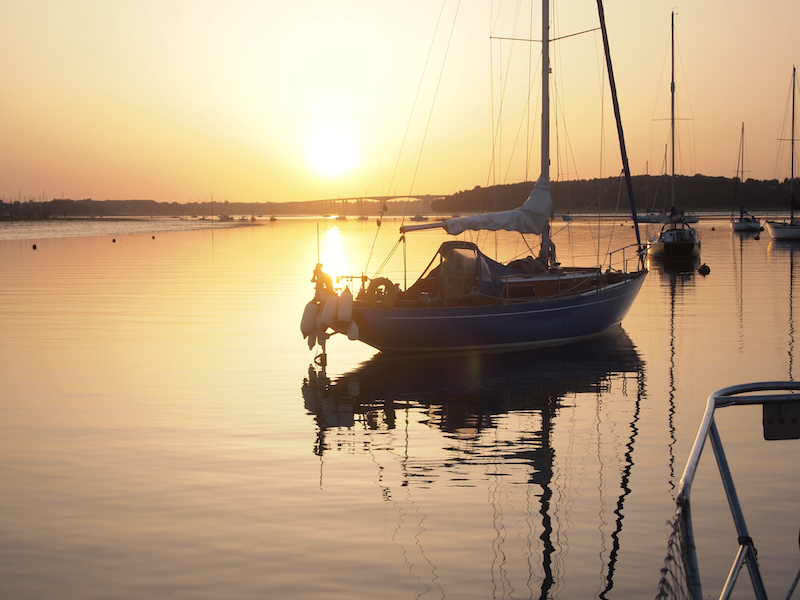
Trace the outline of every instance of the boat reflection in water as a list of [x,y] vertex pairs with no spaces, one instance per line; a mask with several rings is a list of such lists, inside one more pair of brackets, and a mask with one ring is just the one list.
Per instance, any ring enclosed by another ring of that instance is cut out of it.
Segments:
[[700,265],[700,256],[691,256],[689,257],[648,257],[648,269],[670,275],[685,274],[690,274],[696,271]]
[[789,382],[794,380],[794,368],[793,361],[795,337],[794,332],[793,303],[794,305],[794,277],[796,256],[800,250],[800,242],[774,239],[769,242],[767,252],[769,257],[778,260],[785,260],[788,256],[785,278],[788,287],[787,320],[787,357],[788,361],[787,368]]
[[700,257],[677,258],[652,260],[648,266],[657,276],[660,280],[660,285],[668,290],[669,306],[669,331],[668,342],[669,346],[668,397],[668,418],[667,422],[670,439],[668,446],[669,454],[670,486],[671,490],[675,491],[675,447],[677,443],[675,425],[675,419],[677,411],[676,399],[678,386],[678,377],[676,373],[676,360],[678,340],[676,338],[676,306],[684,306],[688,304],[685,300],[686,295],[691,291],[695,283],[694,277],[700,262]]
[[[576,571],[587,570],[582,582],[593,581],[592,593],[602,598],[612,586],[624,513],[644,383],[643,364],[631,340],[620,326],[605,335],[574,344],[510,353],[471,353],[416,357],[377,355],[351,372],[330,381],[316,364],[311,366],[303,387],[305,406],[319,427],[313,451],[322,458],[336,452],[369,454],[379,466],[385,500],[411,494],[426,496],[432,488],[449,512],[441,517],[451,523],[460,513],[470,511],[464,530],[492,518],[494,526],[482,541],[478,530],[470,532],[469,547],[483,542],[481,550],[470,549],[484,557],[475,570],[491,561],[491,582],[515,587],[510,580],[521,577],[532,594],[546,598],[565,585],[567,570],[573,582]],[[426,527],[408,536],[418,548],[428,537],[432,547],[441,545],[431,532],[438,530],[435,515],[425,514]],[[431,558],[435,553],[431,550],[419,553],[437,575],[428,583],[446,588],[445,569]],[[483,499],[470,505],[470,494],[485,488]],[[409,510],[418,514],[422,498],[413,498]],[[395,484],[389,483],[389,468],[397,470]],[[595,515],[599,522],[585,523],[585,514]],[[397,529],[410,522],[400,514]],[[489,510],[486,520],[474,513]]]

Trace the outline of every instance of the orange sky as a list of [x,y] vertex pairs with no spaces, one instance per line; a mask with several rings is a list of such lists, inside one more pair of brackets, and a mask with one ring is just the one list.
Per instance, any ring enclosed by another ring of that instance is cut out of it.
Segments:
[[[0,66],[0,195],[9,200],[46,197],[139,198],[181,202],[211,199],[251,202],[274,202],[396,193],[449,193],[478,186],[538,177],[538,149],[534,148],[526,174],[524,134],[518,139],[526,91],[499,65],[510,57],[513,72],[526,74],[530,44],[490,41],[489,35],[530,37],[527,2],[514,29],[515,5],[484,0],[328,1],[184,1],[29,0],[0,4],[0,37],[5,55]],[[800,61],[796,27],[800,20],[800,2],[684,2],[677,5],[658,0],[617,0],[605,6],[632,173],[660,174],[669,133],[669,12],[676,10],[679,141],[677,173],[734,176],[742,121],[746,127],[748,176],[763,179],[788,176],[788,144],[783,144],[784,163],[777,163],[792,66]],[[602,62],[599,34],[592,33],[553,44],[553,78],[567,126],[554,127],[552,179],[617,175],[620,163],[610,100],[601,103]],[[575,0],[552,10],[556,36],[597,27],[597,8],[593,0]],[[506,84],[503,119],[497,133],[496,169],[492,171],[492,125]],[[539,38],[540,4],[534,5],[534,37]],[[531,119],[538,123],[538,90],[534,88]],[[535,70],[541,50],[532,51]]]

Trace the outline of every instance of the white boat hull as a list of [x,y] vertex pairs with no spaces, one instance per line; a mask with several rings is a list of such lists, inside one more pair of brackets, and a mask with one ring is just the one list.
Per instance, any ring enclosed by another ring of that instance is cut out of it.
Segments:
[[761,230],[761,225],[759,221],[747,221],[731,220],[731,228],[733,231],[744,232],[755,232]]
[[768,232],[774,239],[781,240],[800,240],[800,222],[788,222],[766,221],[766,228]]

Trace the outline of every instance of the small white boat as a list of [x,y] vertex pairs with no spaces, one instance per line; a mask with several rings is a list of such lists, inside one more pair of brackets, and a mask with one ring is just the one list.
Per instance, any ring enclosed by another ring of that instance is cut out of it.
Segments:
[[650,238],[648,242],[648,255],[653,258],[684,258],[699,257],[701,250],[701,242],[695,229],[681,220],[677,220],[663,226],[659,234]]
[[674,70],[674,11],[671,24],[672,50],[671,113],[671,183],[672,207],[668,221],[662,228],[661,233],[648,239],[648,253],[651,258],[687,258],[700,256],[701,243],[696,230],[688,225],[689,221],[687,216],[675,208],[675,93]]
[[733,231],[742,232],[756,232],[761,230],[761,224],[758,218],[748,214],[746,211],[740,211],[739,217],[732,219],[730,223]]
[[794,164],[795,130],[796,78],[796,68],[793,66],[792,81],[792,125],[790,138],[791,142],[791,166],[790,189],[790,217],[788,221],[766,221],[766,228],[768,232],[774,239],[781,240],[800,240],[800,219],[795,218],[795,210],[799,207],[795,198],[794,191]]
[[794,219],[782,222],[772,221],[766,221],[766,228],[768,232],[774,239],[790,241],[795,240],[800,240],[800,220]]
[[739,205],[739,214],[737,218],[732,214],[730,223],[732,231],[743,232],[749,232],[760,231],[761,224],[759,219],[749,214],[744,208],[744,122],[742,124],[737,172],[737,178],[736,192],[734,196],[734,208],[738,197]]

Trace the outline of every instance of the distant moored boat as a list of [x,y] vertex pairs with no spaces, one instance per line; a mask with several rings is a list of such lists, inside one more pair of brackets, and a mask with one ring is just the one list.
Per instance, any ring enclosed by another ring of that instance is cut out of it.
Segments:
[[792,119],[791,134],[790,138],[791,142],[791,166],[790,189],[790,219],[787,221],[766,221],[766,228],[772,237],[779,240],[800,240],[800,220],[796,219],[794,213],[796,208],[798,208],[793,189],[794,185],[795,112],[796,96],[796,68],[793,66],[792,83]]

